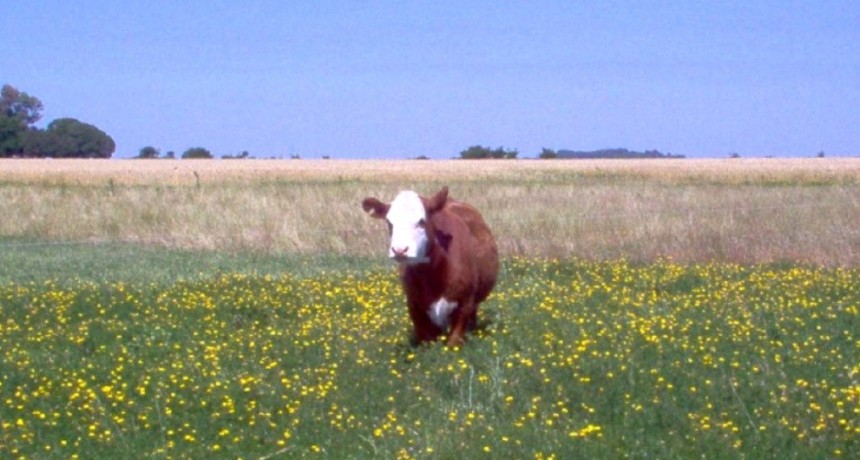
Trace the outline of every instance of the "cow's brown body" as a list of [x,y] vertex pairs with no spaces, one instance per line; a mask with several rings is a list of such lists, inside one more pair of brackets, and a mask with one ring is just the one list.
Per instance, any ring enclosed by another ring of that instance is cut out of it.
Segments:
[[[430,198],[422,198],[426,214],[426,220],[423,224],[428,236],[425,261],[418,263],[401,263],[400,272],[410,314],[414,327],[415,337],[418,342],[436,340],[450,325],[449,345],[463,344],[466,332],[475,326],[479,304],[485,300],[494,287],[499,268],[497,248],[493,236],[477,210],[470,205],[447,198],[447,187]],[[442,300],[456,305],[447,317],[447,324],[441,325],[433,319],[434,304]],[[366,198],[363,203],[364,208],[376,217],[385,217],[389,206],[373,198]]]

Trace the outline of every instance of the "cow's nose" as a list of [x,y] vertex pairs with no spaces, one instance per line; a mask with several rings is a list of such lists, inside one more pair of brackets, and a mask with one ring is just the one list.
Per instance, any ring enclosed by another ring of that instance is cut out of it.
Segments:
[[397,258],[401,258],[405,257],[408,250],[408,246],[400,247],[396,247],[392,246],[392,251],[396,259]]

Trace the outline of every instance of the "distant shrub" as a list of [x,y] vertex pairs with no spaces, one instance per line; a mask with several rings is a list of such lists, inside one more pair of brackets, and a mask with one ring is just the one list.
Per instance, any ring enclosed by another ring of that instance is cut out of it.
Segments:
[[182,159],[209,159],[213,158],[212,154],[207,149],[200,147],[193,147],[185,151],[182,155]]

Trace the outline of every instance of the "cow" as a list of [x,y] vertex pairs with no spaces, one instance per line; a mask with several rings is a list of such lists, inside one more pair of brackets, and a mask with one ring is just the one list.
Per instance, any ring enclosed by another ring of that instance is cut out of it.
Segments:
[[362,208],[372,217],[387,220],[390,239],[388,256],[399,264],[400,276],[414,330],[414,338],[418,343],[434,341],[450,329],[447,342],[448,346],[461,346],[464,342],[466,332],[476,326],[478,306],[487,298],[495,284],[499,269],[498,252],[492,233],[474,206],[448,198],[448,187],[444,187],[432,197],[423,197],[412,191],[401,191],[390,204],[373,197],[363,199]]

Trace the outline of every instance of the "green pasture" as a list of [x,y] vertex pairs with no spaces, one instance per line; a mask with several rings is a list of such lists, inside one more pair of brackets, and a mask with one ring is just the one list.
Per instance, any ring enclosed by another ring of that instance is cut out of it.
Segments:
[[393,267],[381,259],[170,250],[126,244],[63,244],[7,239],[0,242],[0,458],[443,458],[857,458],[860,454],[860,320],[860,269],[796,265],[740,265],[729,263],[626,262],[505,258],[498,288],[480,311],[479,327],[462,349],[449,349],[440,343],[416,347],[410,342],[410,325]]

